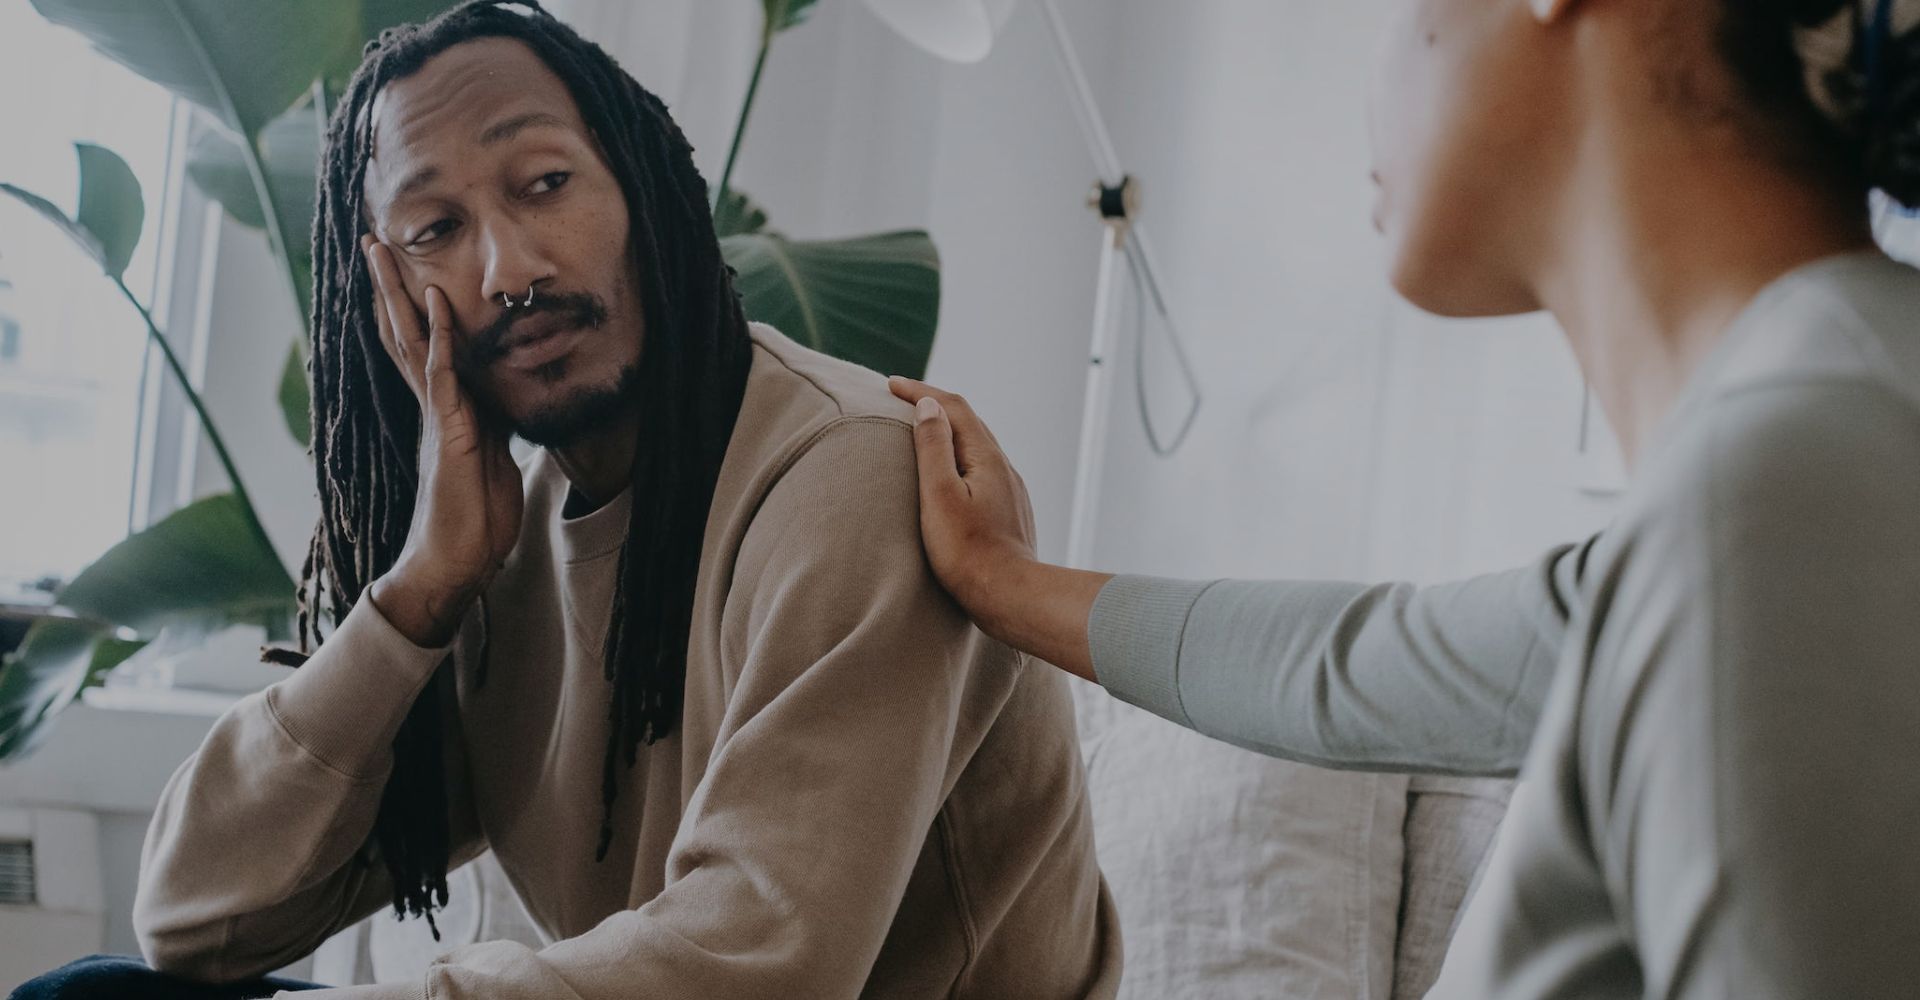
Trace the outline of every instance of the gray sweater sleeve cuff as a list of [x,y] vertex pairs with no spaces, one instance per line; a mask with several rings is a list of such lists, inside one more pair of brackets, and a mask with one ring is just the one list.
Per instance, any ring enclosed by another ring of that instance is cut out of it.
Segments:
[[1213,583],[1134,576],[1115,576],[1099,593],[1088,619],[1088,640],[1097,679],[1106,689],[1121,700],[1189,728],[1193,725],[1183,706],[1179,690],[1179,657],[1186,624],[1196,601]]

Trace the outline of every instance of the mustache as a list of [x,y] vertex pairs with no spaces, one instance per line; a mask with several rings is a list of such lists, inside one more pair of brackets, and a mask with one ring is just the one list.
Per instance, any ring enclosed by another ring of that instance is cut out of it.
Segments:
[[486,326],[464,339],[457,353],[468,367],[477,369],[489,366],[507,353],[514,339],[514,331],[523,322],[545,314],[559,314],[566,327],[596,329],[607,323],[608,310],[603,300],[593,293],[581,292],[550,292],[539,295],[533,305],[505,308]]

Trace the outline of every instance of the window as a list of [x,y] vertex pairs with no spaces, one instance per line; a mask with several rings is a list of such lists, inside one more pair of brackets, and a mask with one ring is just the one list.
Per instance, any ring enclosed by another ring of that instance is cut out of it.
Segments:
[[[0,197],[0,485],[0,602],[35,597],[34,581],[68,578],[128,532],[143,401],[150,359],[141,322],[89,260],[50,225],[14,200]],[[142,186],[146,207],[142,238],[124,278],[136,296],[150,304],[167,271],[165,210],[179,174],[172,161],[177,112],[171,94],[95,52],[80,35],[47,23],[26,3],[0,5],[0,178],[42,195],[71,213],[77,198],[76,140],[101,144],[126,159]]]

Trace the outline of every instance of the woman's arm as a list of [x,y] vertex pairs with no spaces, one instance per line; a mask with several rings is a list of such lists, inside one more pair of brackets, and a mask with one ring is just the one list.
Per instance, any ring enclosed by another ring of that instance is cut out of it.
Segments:
[[1269,755],[1344,768],[1506,775],[1517,772],[1533,733],[1576,602],[1577,581],[1589,546],[1563,546],[1523,569],[1437,587],[1319,582],[1189,582],[1093,573],[1044,564],[1035,557],[1032,518],[1023,481],[965,399],[909,380],[895,379],[894,392],[915,405],[924,546],[937,576],[987,634],[1105,687],[1116,696],[1190,728]]

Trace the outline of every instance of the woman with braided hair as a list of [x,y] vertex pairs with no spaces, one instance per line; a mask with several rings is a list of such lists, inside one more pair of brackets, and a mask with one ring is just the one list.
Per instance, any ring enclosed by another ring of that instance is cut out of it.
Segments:
[[[974,630],[920,558],[910,412],[877,374],[819,355],[744,319],[686,140],[663,106],[601,51],[529,1],[478,0],[372,43],[328,128],[314,238],[313,451],[322,508],[303,579],[302,661],[290,677],[228,711],[164,791],[147,840],[133,920],[147,961],[85,961],[25,987],[18,996],[258,996],[288,985],[255,978],[307,955],[332,933],[382,908],[427,917],[448,901],[447,872],[490,848],[550,947],[486,941],[450,953],[421,979],[339,990],[357,998],[878,997],[1112,997],[1121,965],[1116,914],[1098,867],[1066,680]],[[511,435],[540,446],[523,464],[508,449]]]
[[1046,566],[1034,557],[1024,490],[991,435],[960,397],[902,379],[895,392],[917,404],[924,540],[936,573],[987,632],[1182,725],[1266,754],[1337,767],[1521,777],[1506,822],[1430,997],[1448,1000],[1746,1000],[1920,997],[1920,350],[1920,274],[1875,249],[1868,195],[1920,209],[1920,0],[1395,0],[1403,7],[1374,99],[1378,226],[1387,237],[1396,289],[1431,312],[1479,316],[1550,310],[1561,324],[1631,463],[1633,483],[1609,529],[1522,569],[1444,586],[1170,581]]

